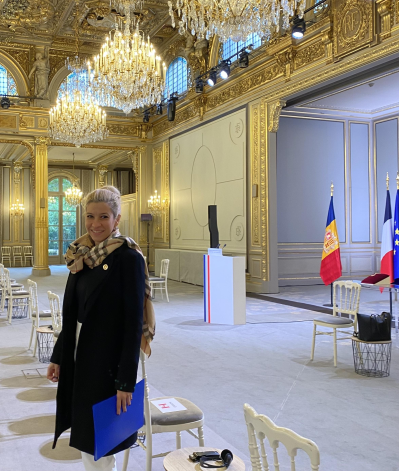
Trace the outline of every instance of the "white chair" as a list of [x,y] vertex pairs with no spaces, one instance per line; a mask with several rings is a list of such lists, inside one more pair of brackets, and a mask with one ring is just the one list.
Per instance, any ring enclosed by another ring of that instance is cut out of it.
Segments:
[[[361,284],[350,281],[339,281],[334,283],[333,288],[333,316],[329,315],[325,315],[314,319],[313,337],[312,341],[311,360],[314,360],[315,339],[317,335],[332,335],[334,340],[334,366],[337,367],[337,340],[341,340],[351,338],[351,333],[347,331],[337,330],[343,328],[347,329],[353,327],[356,331],[357,321],[357,315],[359,308]],[[317,326],[325,328],[332,329],[332,331],[318,331]],[[337,338],[337,332],[346,334],[346,336]],[[354,318],[343,318],[340,314],[346,314]]]
[[12,260],[11,251],[11,247],[7,246],[1,248],[2,260],[1,264],[2,263],[3,265],[6,261],[10,267],[11,265],[12,267]]
[[[8,300],[8,312],[7,310],[8,321],[11,325],[12,320],[12,316],[13,306],[20,306],[22,307],[28,304],[28,311],[29,309],[29,301],[30,295],[28,291],[23,291],[23,285],[17,284],[12,285],[11,282],[8,269],[4,267],[4,281],[2,293],[1,304],[1,310],[5,310],[4,309],[5,300]],[[26,300],[26,302],[23,301]]]
[[58,295],[48,290],[48,296],[50,307],[52,323],[54,339],[55,343],[62,329],[62,313],[60,307],[60,300]]
[[[160,397],[149,400],[149,390],[145,364],[146,358],[144,353],[140,350],[140,358],[142,370],[142,377],[145,381],[144,408],[145,424],[139,432],[137,436],[146,438],[146,446],[139,438],[137,443],[146,451],[146,471],[151,471],[152,467],[152,458],[165,456],[168,452],[156,455],[152,455],[152,435],[157,433],[172,432],[176,433],[176,449],[182,448],[181,437],[181,432],[186,431],[197,439],[201,447],[205,446],[203,429],[204,423],[204,414],[196,405],[189,401],[179,397],[175,397],[187,410],[168,413],[163,413],[150,402],[153,401],[169,399],[175,396]],[[130,449],[125,450],[122,471],[127,471]],[[197,434],[192,431],[197,428]]]
[[166,297],[168,302],[169,302],[168,292],[167,287],[167,283],[169,264],[169,259],[163,259],[161,262],[160,273],[160,277],[149,277],[149,282],[152,292],[155,298],[154,290],[161,290],[162,300],[163,298],[163,290],[165,290]]
[[[257,414],[255,410],[246,403],[244,406],[244,412],[248,433],[250,459],[253,471],[269,471],[269,464],[264,441],[267,440],[273,452],[273,463],[275,471],[279,471],[280,467],[277,451],[281,442],[283,444],[291,460],[291,471],[295,471],[295,459],[298,449],[302,450],[310,457],[311,471],[318,471],[320,463],[320,454],[316,443],[299,435],[290,429],[276,426],[272,420],[265,415]],[[260,450],[258,444],[257,440],[259,440]]]
[[33,266],[33,257],[32,246],[24,246],[23,249],[24,265],[25,267],[28,261],[32,264],[30,265]]
[[[28,350],[31,348],[32,341],[33,339],[33,335],[40,326],[40,322],[42,319],[46,319],[48,324],[51,317],[51,310],[39,310],[38,302],[37,283],[29,279],[28,280],[28,290],[30,294],[30,316],[32,320],[32,323],[30,339]],[[33,356],[37,355],[36,354],[37,344],[37,335],[35,335],[35,339],[33,352]]]
[[12,247],[13,257],[13,262],[15,267],[16,265],[17,262],[20,263],[20,266],[23,266],[23,259],[22,246],[14,246]]
[[[8,270],[6,274],[5,270],[4,265],[0,263],[0,311],[4,311],[5,301],[5,296],[3,299],[3,292],[5,292],[6,286],[6,278],[10,276]],[[21,284],[17,284],[15,279],[10,279],[11,287],[13,291],[16,291],[21,290],[25,287]]]

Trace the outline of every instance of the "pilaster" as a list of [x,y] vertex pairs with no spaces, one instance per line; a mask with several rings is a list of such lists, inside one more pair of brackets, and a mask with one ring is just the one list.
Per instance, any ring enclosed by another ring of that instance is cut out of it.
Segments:
[[34,265],[32,271],[32,275],[37,276],[48,276],[51,274],[48,262],[48,146],[50,143],[50,139],[45,137],[37,137],[35,143],[35,229],[34,252]]

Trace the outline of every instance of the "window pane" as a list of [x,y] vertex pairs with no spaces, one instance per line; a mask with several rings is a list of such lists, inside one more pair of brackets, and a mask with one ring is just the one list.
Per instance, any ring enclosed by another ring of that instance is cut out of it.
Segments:
[[76,238],[76,230],[75,226],[65,226],[64,224],[63,229],[63,240],[70,240],[74,241]]
[[59,209],[59,197],[57,196],[50,196],[48,199],[48,207],[49,211],[54,210],[54,211],[58,211]]
[[67,179],[63,179],[62,184],[64,193],[67,189],[68,189],[72,187],[73,186],[71,182]]
[[[260,47],[262,43],[260,37],[256,33],[252,33],[254,34],[249,35],[246,41],[242,41],[236,42],[230,39],[223,44],[223,59],[226,59],[236,53],[244,47],[247,47],[252,44],[254,49]],[[232,61],[234,62],[238,57],[234,58],[233,56]]]
[[58,240],[59,238],[59,230],[58,226],[49,226],[49,240]]
[[48,185],[48,191],[51,192],[58,192],[59,190],[59,178],[54,178],[56,179],[51,180]]
[[63,211],[77,212],[76,211],[76,206],[69,205],[67,202],[65,197],[63,197]]
[[74,212],[63,212],[63,225],[76,225],[76,213]]
[[49,241],[49,256],[58,256],[59,254],[58,245],[58,241]]
[[51,209],[48,213],[49,223],[49,225],[57,226],[59,223],[59,212],[57,211],[51,211]]
[[64,254],[65,254],[69,246],[73,241],[74,243],[74,240],[64,240],[62,244],[63,255]]
[[170,94],[176,92],[180,94],[187,90],[187,61],[182,57],[178,57],[172,61],[168,68],[166,76],[166,84],[165,97],[168,93],[168,90]]

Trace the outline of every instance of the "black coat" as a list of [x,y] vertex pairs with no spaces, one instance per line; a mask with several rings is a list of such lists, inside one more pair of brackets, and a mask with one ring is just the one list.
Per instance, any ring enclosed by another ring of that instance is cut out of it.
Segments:
[[[74,357],[77,317],[77,297],[76,288],[81,272],[69,275],[66,287],[63,305],[63,329],[53,351],[52,362],[60,365],[60,374],[57,395],[56,427],[53,449],[61,433],[71,427],[70,445],[84,452],[94,455],[94,429],[92,411],[92,405],[116,395],[116,389],[133,392],[136,382],[142,332],[145,285],[144,259],[139,253],[124,244],[109,255],[102,263],[103,272],[98,283],[98,276],[94,283],[89,283],[85,301],[86,316],[81,328],[75,362]],[[113,454],[132,446],[138,437],[136,433],[107,454]]]

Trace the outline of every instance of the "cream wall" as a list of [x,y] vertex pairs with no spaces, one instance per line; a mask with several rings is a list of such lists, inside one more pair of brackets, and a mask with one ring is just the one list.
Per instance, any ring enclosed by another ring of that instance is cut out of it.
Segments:
[[208,205],[217,205],[217,217],[220,243],[226,246],[225,253],[246,254],[246,120],[246,110],[240,110],[170,140],[170,176],[171,198],[171,221],[170,230],[171,248],[195,250],[203,250],[209,248]]

